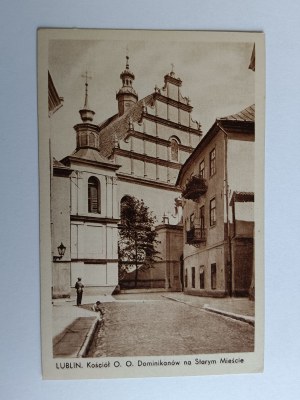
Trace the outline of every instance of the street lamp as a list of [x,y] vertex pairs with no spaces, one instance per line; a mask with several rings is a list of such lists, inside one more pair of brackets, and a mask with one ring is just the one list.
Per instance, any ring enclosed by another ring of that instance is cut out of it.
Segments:
[[61,241],[61,244],[57,247],[58,253],[60,255],[56,256],[53,256],[53,261],[55,261],[59,260],[64,256],[66,248]]

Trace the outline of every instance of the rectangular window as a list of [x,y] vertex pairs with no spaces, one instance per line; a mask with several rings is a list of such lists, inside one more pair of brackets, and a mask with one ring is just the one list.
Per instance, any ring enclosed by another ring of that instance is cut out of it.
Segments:
[[201,231],[203,231],[205,227],[205,210],[204,206],[201,206],[200,209],[200,227]]
[[205,177],[204,175],[205,169],[205,165],[204,160],[202,160],[199,167],[199,176],[203,178]]
[[185,270],[185,286],[187,289],[188,285],[188,279],[187,270]]
[[216,172],[216,152],[215,147],[210,153],[210,176],[213,176]]
[[210,225],[211,227],[215,225],[216,223],[216,202],[215,198],[214,198],[210,200]]
[[195,288],[195,267],[192,267],[192,288]]
[[204,289],[205,287],[205,283],[204,276],[205,278],[204,271],[204,266],[202,266],[204,265],[200,266],[200,289]]
[[211,289],[214,290],[216,289],[216,264],[214,263],[212,264],[211,265]]

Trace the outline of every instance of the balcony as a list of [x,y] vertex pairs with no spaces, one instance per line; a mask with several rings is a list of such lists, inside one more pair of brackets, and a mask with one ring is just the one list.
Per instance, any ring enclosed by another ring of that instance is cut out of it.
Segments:
[[185,199],[189,199],[195,201],[199,199],[202,195],[206,193],[207,189],[207,186],[206,181],[202,176],[198,175],[193,175],[187,182],[184,188],[183,187],[182,195]]
[[197,227],[193,227],[192,229],[186,232],[186,243],[191,245],[198,246],[202,243],[206,242],[206,230],[205,228]]

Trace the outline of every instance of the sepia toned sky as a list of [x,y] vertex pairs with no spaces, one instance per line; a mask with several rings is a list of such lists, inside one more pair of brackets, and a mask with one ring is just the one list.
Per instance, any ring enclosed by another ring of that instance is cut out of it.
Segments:
[[254,103],[254,72],[248,68],[254,43],[208,43],[171,41],[165,42],[115,40],[51,40],[49,44],[49,69],[58,92],[64,99],[63,107],[58,110],[51,118],[52,141],[52,155],[58,159],[62,158],[68,155],[75,149],[76,139],[73,126],[80,121],[79,111],[84,105],[84,80],[81,76],[87,71],[92,78],[89,82],[89,105],[96,113],[93,123],[99,123],[115,114],[117,109],[116,93],[121,86],[120,74],[125,68],[125,56],[128,48],[130,69],[135,75],[133,86],[141,99],[154,91],[155,85],[162,87],[164,83],[163,78],[165,74],[170,72],[173,64],[176,77],[180,77],[183,83],[181,89],[182,95],[190,98],[193,108],[192,117],[201,123],[204,135],[217,117],[225,116],[239,111]]

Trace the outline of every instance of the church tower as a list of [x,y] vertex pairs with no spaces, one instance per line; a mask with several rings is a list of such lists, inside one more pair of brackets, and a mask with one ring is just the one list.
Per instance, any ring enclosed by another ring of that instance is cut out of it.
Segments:
[[121,116],[138,101],[138,95],[132,86],[132,83],[135,78],[134,74],[130,71],[129,66],[129,58],[130,57],[126,56],[126,69],[120,74],[120,78],[122,81],[122,87],[115,96],[118,102],[118,110],[119,116]]
[[77,134],[76,141],[76,149],[89,148],[94,149],[98,151],[99,145],[99,126],[92,123],[94,118],[95,112],[90,109],[88,102],[88,84],[87,80],[88,80],[87,72],[84,77],[85,77],[85,99],[83,109],[79,110],[82,122],[74,126],[74,128]]

